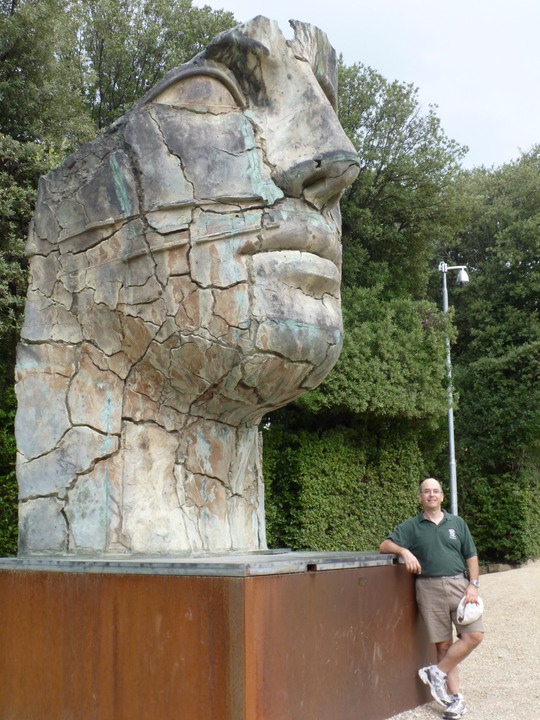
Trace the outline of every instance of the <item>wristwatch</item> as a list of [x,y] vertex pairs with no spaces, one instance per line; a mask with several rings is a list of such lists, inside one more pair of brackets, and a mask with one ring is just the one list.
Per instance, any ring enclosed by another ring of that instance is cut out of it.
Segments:
[[476,587],[477,589],[481,586],[480,585],[479,581],[475,580],[470,580],[469,583]]

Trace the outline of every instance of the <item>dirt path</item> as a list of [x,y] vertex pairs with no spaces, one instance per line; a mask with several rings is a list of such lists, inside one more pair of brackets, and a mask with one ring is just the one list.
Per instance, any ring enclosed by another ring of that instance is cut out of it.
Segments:
[[[486,638],[473,654],[462,663],[460,672],[462,691],[465,695],[468,709],[465,720],[535,720],[540,717],[540,560],[518,569],[481,576],[481,596],[485,603],[484,618]],[[388,720],[440,720],[443,709],[435,702],[400,714]]]

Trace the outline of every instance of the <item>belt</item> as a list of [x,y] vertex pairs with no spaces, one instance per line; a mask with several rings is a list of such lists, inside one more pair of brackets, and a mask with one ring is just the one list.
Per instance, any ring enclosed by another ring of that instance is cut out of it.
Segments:
[[419,575],[417,576],[417,580],[421,580],[423,579],[427,580],[440,579],[457,579],[466,577],[464,572],[461,573],[456,575],[450,576],[431,576]]

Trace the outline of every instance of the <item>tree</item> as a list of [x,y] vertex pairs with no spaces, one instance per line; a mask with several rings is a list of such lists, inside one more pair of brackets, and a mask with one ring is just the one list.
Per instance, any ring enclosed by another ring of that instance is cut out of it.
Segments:
[[232,13],[212,10],[207,5],[200,9],[192,7],[192,0],[75,0],[71,9],[79,18],[80,29],[77,47],[84,84],[85,99],[97,128],[104,128],[123,114],[170,69],[187,61],[201,51],[214,36],[236,24]]
[[423,115],[418,98],[418,91],[413,85],[388,81],[371,68],[358,64],[351,67],[340,66],[339,114],[342,124],[357,149],[362,163],[359,177],[353,187],[347,191],[342,201],[345,285],[373,286],[381,281],[388,293],[404,293],[416,298],[425,296],[430,257],[437,237],[450,237],[458,223],[448,199],[448,194],[466,149],[446,137],[432,105]]
[[452,354],[455,382],[460,394],[460,404],[456,427],[456,444],[459,469],[460,501],[464,513],[474,525],[480,552],[487,559],[515,562],[540,555],[540,516],[537,499],[540,488],[540,327],[539,306],[540,268],[540,151],[539,145],[518,160],[493,171],[482,169],[464,175],[461,181],[464,226],[453,242],[442,251],[468,264],[471,270],[471,284],[457,297],[458,340]]
[[65,12],[64,3],[59,0],[23,0],[0,10],[0,132],[22,142],[29,142],[55,146],[60,153],[67,154],[80,144],[92,138],[95,132],[89,116],[84,107],[80,91],[79,72],[73,51],[76,34],[76,27],[72,18]]

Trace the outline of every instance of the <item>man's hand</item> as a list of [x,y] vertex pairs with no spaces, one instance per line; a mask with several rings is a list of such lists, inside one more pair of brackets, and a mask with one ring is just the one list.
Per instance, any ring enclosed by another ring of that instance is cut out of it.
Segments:
[[408,572],[412,574],[416,574],[420,575],[422,571],[421,566],[417,558],[413,553],[406,549],[402,549],[401,556]]
[[412,574],[421,574],[422,571],[421,566],[417,558],[408,550],[398,545],[389,538],[387,538],[380,544],[380,553],[391,553],[400,556],[403,560],[408,572]]
[[[472,580],[478,580],[479,576],[479,563],[477,555],[467,559],[468,577]],[[478,588],[471,584],[469,584],[465,593],[465,598],[467,603],[471,602],[476,604],[479,593]]]
[[465,599],[466,603],[477,603],[479,592],[477,588],[473,584],[469,584],[465,593]]

